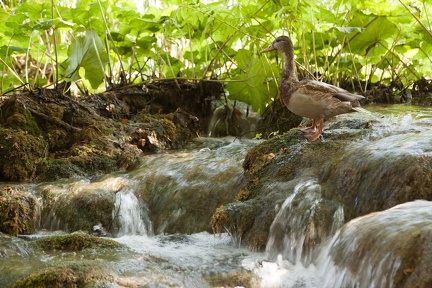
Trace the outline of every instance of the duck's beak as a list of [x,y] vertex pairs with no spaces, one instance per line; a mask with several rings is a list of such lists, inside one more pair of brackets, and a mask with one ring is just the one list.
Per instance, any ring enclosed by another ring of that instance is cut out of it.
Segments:
[[259,52],[260,54],[263,53],[272,51],[277,50],[272,46],[274,45],[270,45],[268,48],[263,50]]

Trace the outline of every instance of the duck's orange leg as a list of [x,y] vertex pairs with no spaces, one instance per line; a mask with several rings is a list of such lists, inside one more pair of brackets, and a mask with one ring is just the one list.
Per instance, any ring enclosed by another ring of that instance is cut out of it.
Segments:
[[299,130],[305,133],[311,133],[316,132],[316,121],[314,118],[312,121],[312,125],[308,127],[302,128]]
[[318,129],[315,133],[306,135],[305,137],[309,140],[308,141],[312,142],[318,139],[321,134],[323,129],[323,124],[324,120],[322,117],[319,121],[319,124]]

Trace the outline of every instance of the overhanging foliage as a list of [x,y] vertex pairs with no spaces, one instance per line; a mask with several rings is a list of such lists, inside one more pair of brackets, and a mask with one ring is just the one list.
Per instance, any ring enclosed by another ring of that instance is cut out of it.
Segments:
[[171,0],[161,1],[155,6],[153,1],[144,0],[136,6],[134,1],[122,0],[78,0],[76,5],[34,0],[29,0],[20,4],[10,1],[0,7],[0,92],[3,93],[25,83],[28,87],[52,85],[62,81],[75,81],[83,90],[110,87],[155,79],[176,78],[203,80],[224,81],[230,98],[250,104],[254,110],[264,113],[271,100],[277,97],[277,85],[282,62],[257,55],[259,50],[269,45],[275,37],[284,34],[293,37],[298,62],[309,75],[336,84],[341,81],[356,81],[389,83],[396,81],[407,87],[417,80],[429,76],[432,69],[432,22],[432,4],[428,1],[400,0],[396,1],[376,0],[352,1],[348,0],[290,1],[289,5],[282,1],[242,1],[193,1]]

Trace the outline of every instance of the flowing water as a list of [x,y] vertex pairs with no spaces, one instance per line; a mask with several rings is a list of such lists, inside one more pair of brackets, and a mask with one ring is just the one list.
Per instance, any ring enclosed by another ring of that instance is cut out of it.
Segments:
[[[243,171],[241,165],[245,154],[258,141],[229,138],[216,139],[204,138],[193,142],[183,151],[144,156],[140,164],[134,169],[126,173],[115,173],[94,179],[67,180],[37,185],[30,185],[26,188],[39,197],[39,203],[48,195],[54,199],[50,208],[40,207],[35,220],[39,233],[35,237],[42,237],[47,234],[75,231],[75,221],[87,221],[94,226],[92,232],[107,236],[130,247],[134,254],[100,256],[113,266],[118,276],[111,287],[210,287],[207,280],[218,275],[229,279],[234,272],[250,276],[252,287],[303,287],[307,288],[324,287],[392,287],[392,281],[401,265],[401,232],[415,237],[424,232],[432,233],[432,202],[423,200],[408,202],[384,211],[372,213],[352,220],[344,225],[344,207],[334,207],[333,218],[327,240],[305,252],[303,243],[318,233],[310,223],[323,202],[320,185],[317,179],[306,177],[297,180],[297,185],[279,208],[270,230],[269,238],[265,252],[255,252],[234,244],[228,234],[212,235],[204,227],[208,227],[208,216],[199,206],[204,197],[214,199],[207,204],[211,215],[223,200],[221,194],[232,193],[231,199],[236,195]],[[387,115],[379,121],[371,131],[353,144],[368,151],[368,155],[391,153],[432,155],[432,110],[421,110],[401,116]],[[46,262],[85,258],[89,255],[60,252],[48,255],[28,246],[27,241],[19,238],[6,239],[0,236],[0,257],[14,261],[0,263],[0,286],[7,287],[11,279],[16,279],[31,272],[32,268]],[[88,202],[106,205],[111,224],[97,222],[98,214],[92,219],[85,218],[70,205],[71,201],[79,202],[89,194],[93,196]],[[150,209],[149,204],[142,200],[145,195],[155,209]],[[67,211],[68,217],[61,215],[60,211]],[[107,230],[114,231],[114,235],[107,234]],[[171,233],[176,230],[184,232]]]

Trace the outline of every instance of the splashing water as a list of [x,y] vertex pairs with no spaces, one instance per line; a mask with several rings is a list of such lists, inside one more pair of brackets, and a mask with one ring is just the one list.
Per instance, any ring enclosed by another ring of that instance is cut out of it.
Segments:
[[430,233],[432,229],[432,202],[421,200],[409,202],[394,207],[385,211],[372,213],[355,219],[349,222],[333,236],[330,242],[323,250],[319,259],[320,275],[323,280],[323,287],[394,287],[395,276],[400,268],[403,258],[408,256],[403,253],[409,253],[409,243],[421,233]]
[[[269,239],[266,247],[266,251],[269,255],[269,259],[275,259],[278,254],[282,254],[283,258],[288,260],[294,264],[298,263],[301,259],[305,240],[308,233],[315,233],[312,231],[306,231],[309,223],[311,222],[315,214],[315,210],[319,204],[321,199],[321,187],[315,179],[303,181],[296,185],[292,194],[284,202],[281,208],[277,214],[271,226]],[[303,200],[294,209],[293,201],[298,194],[302,194]]]
[[132,235],[148,235],[151,230],[151,227],[147,228],[147,226],[151,226],[151,222],[147,220],[148,225],[145,224],[144,219],[149,219],[148,215],[144,213],[140,206],[137,198],[134,194],[132,189],[128,188],[120,191],[116,193],[116,199],[113,211],[112,213],[114,222],[118,228],[117,236]]
[[[426,201],[408,202],[385,211],[373,213],[355,219],[344,225],[344,209],[340,206],[332,206],[326,234],[320,235],[322,242],[311,249],[307,246],[311,240],[318,241],[320,228],[315,220],[324,201],[320,184],[317,179],[300,175],[290,187],[294,187],[278,211],[271,227],[265,254],[252,252],[246,249],[232,246],[228,235],[222,234],[220,238],[205,232],[186,234],[164,234],[173,222],[183,222],[184,208],[180,207],[170,211],[171,218],[160,221],[156,236],[151,235],[152,223],[148,219],[146,203],[142,202],[137,190],[160,195],[167,190],[165,197],[170,201],[187,190],[192,196],[203,190],[212,190],[215,198],[222,191],[237,188],[242,173],[241,164],[245,153],[254,143],[245,145],[225,140],[209,140],[204,144],[194,144],[193,152],[151,155],[145,158],[141,166],[125,175],[111,175],[97,181],[83,180],[72,180],[51,184],[44,184],[38,188],[53,191],[59,206],[64,199],[62,194],[77,195],[96,191],[113,195],[112,217],[117,228],[115,241],[125,244],[139,255],[135,258],[126,259],[114,264],[119,274],[118,278],[133,286],[186,287],[209,287],[203,276],[235,272],[251,273],[253,278],[251,287],[258,288],[379,287],[397,287],[395,280],[403,267],[406,248],[403,244],[412,239],[420,239],[424,233],[432,233],[432,202]],[[408,114],[401,117],[388,116],[351,146],[361,151],[361,156],[390,153],[431,155],[431,119]],[[48,229],[58,229],[67,228],[53,209],[43,222],[40,215],[36,222]]]

